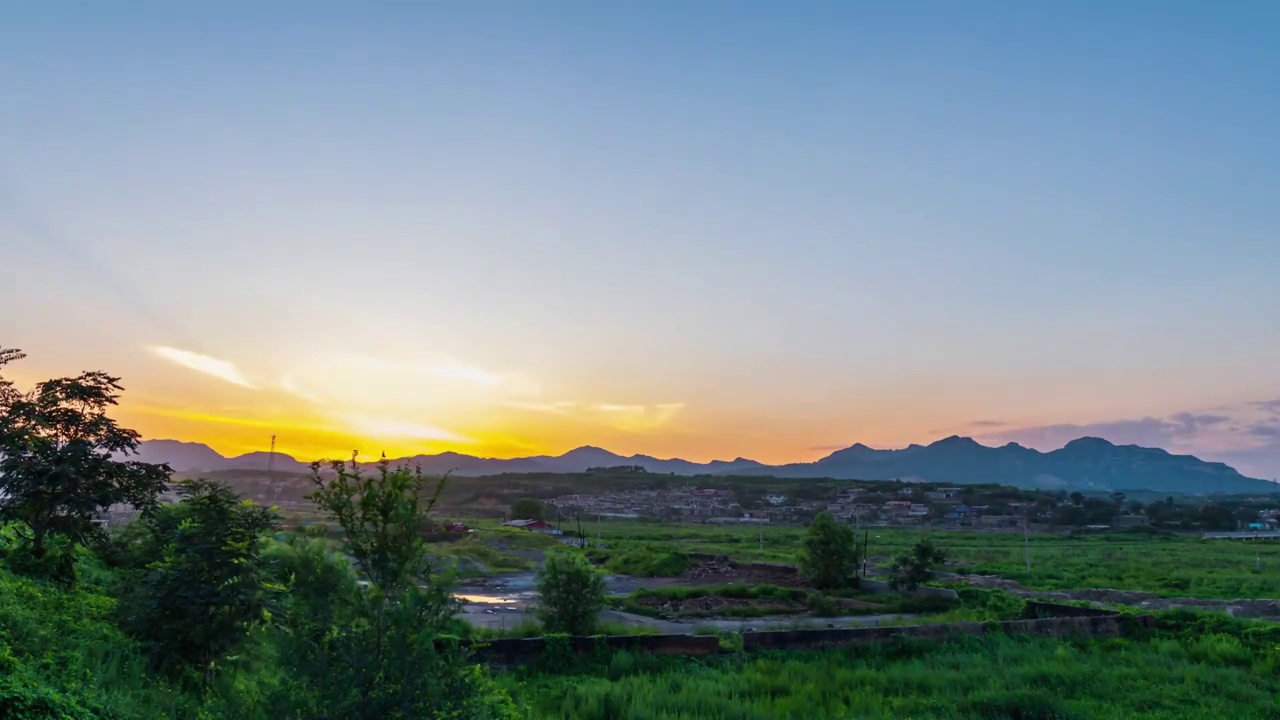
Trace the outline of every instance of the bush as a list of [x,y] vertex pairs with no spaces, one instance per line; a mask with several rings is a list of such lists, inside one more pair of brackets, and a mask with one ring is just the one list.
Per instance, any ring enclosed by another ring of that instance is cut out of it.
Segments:
[[815,615],[821,617],[830,617],[838,615],[839,613],[835,603],[831,596],[820,592],[814,592],[809,595],[807,601],[807,608]]
[[538,575],[536,586],[539,595],[538,615],[548,632],[575,635],[588,635],[593,633],[596,627],[598,615],[605,605],[604,577],[581,553],[568,548],[550,553]]
[[926,538],[916,543],[909,552],[896,558],[892,566],[890,584],[893,589],[898,590],[915,591],[920,585],[934,578],[934,568],[945,561],[945,553]]
[[673,551],[657,546],[644,545],[612,553],[606,556],[605,567],[609,572],[637,577],[677,577],[685,573],[689,565],[689,559],[686,553]]
[[829,512],[818,513],[809,527],[800,556],[800,571],[814,587],[825,590],[846,587],[855,584],[860,559],[854,530],[850,526],[837,523]]
[[210,677],[219,663],[242,643],[252,628],[263,621],[271,588],[259,550],[263,541],[276,524],[275,512],[241,499],[227,487],[211,481],[192,481],[182,484],[183,500],[176,506],[163,508],[145,521],[151,533],[152,554],[159,558],[143,571],[122,606],[122,627],[148,645],[155,665],[166,671],[190,671],[189,679],[196,681]]

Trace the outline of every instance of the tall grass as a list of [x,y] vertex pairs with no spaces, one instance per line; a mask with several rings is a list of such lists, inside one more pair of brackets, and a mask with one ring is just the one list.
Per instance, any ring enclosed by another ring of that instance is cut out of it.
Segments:
[[534,719],[573,718],[580,720],[707,720],[861,718],[996,718],[1131,719],[1273,718],[1280,716],[1280,686],[1275,652],[1259,654],[1233,635],[1216,635],[1192,641],[1165,639],[1063,642],[1051,639],[971,638],[945,644],[859,648],[843,651],[740,656],[703,662],[663,662],[644,658],[609,662],[590,674],[505,678],[509,688]]

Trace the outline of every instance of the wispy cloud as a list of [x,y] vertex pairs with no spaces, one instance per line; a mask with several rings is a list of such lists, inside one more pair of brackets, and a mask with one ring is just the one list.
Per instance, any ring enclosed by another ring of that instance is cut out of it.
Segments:
[[442,355],[424,362],[414,363],[404,363],[367,356],[362,356],[346,359],[349,366],[378,373],[382,376],[403,378],[405,382],[431,380],[433,385],[442,385],[460,389],[467,387],[498,394],[520,396],[532,396],[540,394],[542,389],[539,384],[517,372],[492,370],[448,356]]
[[634,405],[612,404],[605,403],[603,404],[598,404],[594,407],[599,411],[609,413],[640,413],[644,412],[647,406],[643,405]]
[[290,394],[313,403],[320,404],[323,402],[321,398],[301,388],[291,374],[285,374],[281,379],[279,385],[281,389]]
[[1253,436],[1270,440],[1280,440],[1280,424],[1264,423],[1249,426],[1246,431]]
[[239,386],[250,389],[257,389],[257,386],[245,377],[232,362],[189,351],[163,346],[153,346],[148,349],[157,356],[186,368],[209,375]]
[[520,401],[503,401],[497,404],[502,407],[540,413],[555,414],[563,414],[572,409],[573,405],[565,406],[558,403],[543,403]]
[[645,431],[654,429],[667,423],[685,407],[684,403],[675,402],[651,405],[639,404],[623,404],[601,403],[591,407],[604,418],[606,423],[616,428],[627,431]]
[[1097,436],[1118,444],[1133,444],[1148,447],[1159,447],[1177,453],[1193,454],[1204,459],[1223,461],[1250,475],[1270,478],[1280,476],[1280,400],[1265,400],[1213,408],[1209,411],[1183,411],[1160,417],[1111,420],[1089,423],[994,428],[977,438],[988,445],[1012,441],[1042,450],[1055,449],[1074,439],[1085,436]]
[[1008,426],[1010,424],[1003,421],[989,420],[978,420],[967,423],[968,427],[977,428],[995,428]]
[[341,420],[353,433],[377,439],[406,439],[429,440],[458,443],[476,443],[474,439],[435,425],[360,415],[341,415]]

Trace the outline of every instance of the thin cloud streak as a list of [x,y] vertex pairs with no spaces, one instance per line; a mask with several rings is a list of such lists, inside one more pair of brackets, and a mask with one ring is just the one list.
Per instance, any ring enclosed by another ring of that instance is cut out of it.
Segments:
[[285,374],[281,379],[279,383],[279,388],[290,394],[315,404],[322,404],[323,400],[317,396],[299,387],[296,381],[291,374]]
[[159,357],[186,368],[199,372],[248,389],[258,390],[257,386],[244,376],[232,362],[189,351],[163,346],[153,346],[148,349]]
[[409,422],[349,414],[340,416],[342,423],[356,434],[368,436],[377,439],[399,439],[432,440],[444,442],[474,444],[476,440],[444,428],[429,424]]

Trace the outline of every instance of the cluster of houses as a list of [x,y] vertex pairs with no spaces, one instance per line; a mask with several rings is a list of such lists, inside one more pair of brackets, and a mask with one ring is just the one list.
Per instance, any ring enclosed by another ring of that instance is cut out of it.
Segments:
[[740,504],[733,491],[686,486],[676,488],[565,495],[547,500],[546,505],[559,517],[569,518],[581,515],[611,519],[657,518],[699,521],[712,524],[805,523],[820,511],[829,511],[839,520],[854,524],[885,525],[930,524],[988,528],[1009,527],[1018,524],[1029,502],[1008,502],[995,506],[962,504],[963,488],[903,488],[888,500],[881,494],[870,494],[863,488],[843,488],[833,498],[797,500],[782,494],[770,494],[748,508]]
[[956,487],[945,487],[922,491],[911,487],[898,490],[895,499],[867,498],[867,491],[861,488],[848,488],[840,490],[835,500],[826,507],[836,519],[856,524],[880,524],[903,525],[930,523],[940,525],[993,528],[1011,527],[1019,523],[1026,510],[1035,503],[1012,501],[994,505],[962,504],[964,489]]
[[723,518],[741,519],[743,512],[732,491],[685,486],[677,488],[605,492],[598,494],[571,494],[550,499],[544,502],[551,510],[565,517],[585,515],[607,519],[637,519],[641,517],[699,520],[707,521]]

